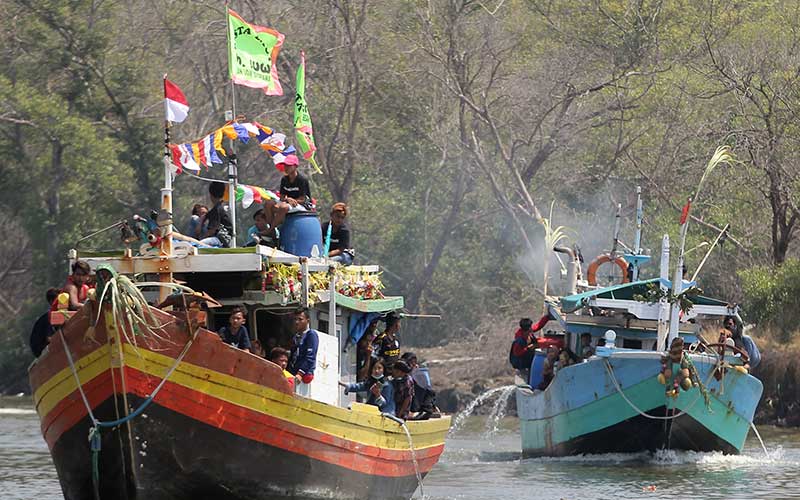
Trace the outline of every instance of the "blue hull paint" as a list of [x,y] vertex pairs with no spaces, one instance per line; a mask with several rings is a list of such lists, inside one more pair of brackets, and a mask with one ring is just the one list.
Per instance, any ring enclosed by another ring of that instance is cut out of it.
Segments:
[[[596,357],[587,362],[561,369],[546,391],[517,390],[518,415],[521,420],[522,448],[525,456],[560,455],[580,453],[602,453],[614,451],[638,451],[666,446],[697,451],[719,450],[728,453],[738,453],[743,446],[762,390],[762,382],[751,376],[729,369],[720,383],[711,376],[715,358],[692,354],[692,360],[708,389],[710,401],[707,406],[697,387],[684,392],[675,400],[664,395],[665,387],[656,381],[661,368],[659,352],[620,350],[609,358],[614,376],[629,402],[619,394],[602,358]],[[659,416],[676,411],[686,413],[673,421],[649,419],[640,415],[633,406],[646,413]]]

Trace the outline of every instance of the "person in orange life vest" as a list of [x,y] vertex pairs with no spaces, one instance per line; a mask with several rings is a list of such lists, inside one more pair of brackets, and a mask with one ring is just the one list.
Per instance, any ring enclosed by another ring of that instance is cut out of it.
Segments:
[[295,334],[292,339],[292,343],[291,356],[289,361],[288,370],[295,377],[296,383],[310,384],[313,380],[319,341],[318,333],[309,327],[309,317],[307,309],[303,309],[295,313],[294,318],[294,324]]
[[534,326],[532,322],[529,318],[524,318],[520,320],[519,327],[515,333],[514,340],[512,344],[509,360],[513,367],[519,370],[529,370],[538,344],[535,333],[541,330],[551,318],[549,313],[540,318]]
[[294,389],[295,383],[295,378],[287,369],[289,358],[289,353],[287,350],[280,347],[275,347],[270,351],[268,360],[278,365],[283,371],[283,373],[292,389]]
[[78,260],[72,266],[72,274],[68,276],[66,284],[63,288],[63,292],[69,294],[69,310],[79,310],[87,300],[91,270],[90,266],[86,262]]

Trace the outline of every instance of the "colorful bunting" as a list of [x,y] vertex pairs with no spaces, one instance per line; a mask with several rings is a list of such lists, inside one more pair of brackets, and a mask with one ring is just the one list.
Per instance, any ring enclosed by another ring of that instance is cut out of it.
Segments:
[[[256,186],[241,184],[236,185],[236,201],[242,202],[242,207],[246,209],[250,207],[254,203],[261,204],[268,200],[279,201],[280,197],[275,192]],[[223,201],[227,201],[229,200],[227,189],[223,197]]]
[[199,171],[201,165],[207,167],[217,164],[224,164],[219,155],[226,156],[226,152],[222,145],[224,137],[246,143],[252,138],[256,140],[261,148],[270,154],[274,164],[278,170],[284,171],[284,165],[299,165],[295,148],[285,144],[286,136],[257,122],[231,122],[198,140],[193,142],[179,145],[169,144],[172,162],[177,168],[178,175],[184,169]]

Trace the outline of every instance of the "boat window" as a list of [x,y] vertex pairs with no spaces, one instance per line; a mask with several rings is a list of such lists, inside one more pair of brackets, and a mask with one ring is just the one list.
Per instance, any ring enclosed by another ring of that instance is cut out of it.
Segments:
[[263,347],[266,355],[268,355],[271,349],[277,346],[290,349],[292,333],[294,314],[288,314],[284,311],[274,312],[264,309],[259,309],[255,311],[254,326],[252,335],[255,335]]
[[642,341],[640,340],[633,339],[623,338],[623,342],[622,346],[623,348],[636,349],[641,349],[642,347]]

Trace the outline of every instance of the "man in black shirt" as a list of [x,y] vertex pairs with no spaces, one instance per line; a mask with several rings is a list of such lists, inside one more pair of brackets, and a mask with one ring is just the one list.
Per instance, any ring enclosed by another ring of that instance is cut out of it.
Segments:
[[400,317],[396,314],[392,312],[385,317],[386,328],[384,332],[377,336],[373,342],[374,347],[373,352],[378,358],[383,360],[385,366],[393,366],[395,361],[399,360],[400,354],[400,342],[396,335],[400,327]]
[[[53,335],[54,331],[50,323],[50,310],[48,306],[48,310],[38,318],[33,327],[30,338],[29,344],[34,355],[38,358],[49,343],[49,337]],[[49,288],[46,293],[46,299],[49,307],[54,302],[60,291],[55,288]]]
[[283,222],[287,213],[298,211],[314,211],[309,182],[307,178],[298,173],[298,164],[285,163],[284,168],[285,174],[280,183],[280,202],[271,201],[265,202],[264,209],[272,214],[273,227],[279,227]]
[[347,215],[347,208],[346,204],[340,202],[333,205],[330,215],[330,221],[322,225],[323,242],[328,250],[327,256],[333,261],[339,262],[345,265],[350,265],[353,261],[353,251],[350,245],[350,231],[345,222]]
[[220,182],[212,182],[209,186],[209,193],[213,206],[206,216],[206,221],[208,226],[201,243],[213,247],[229,247],[233,236],[233,228],[227,204],[223,203],[222,199],[225,193],[226,185]]

